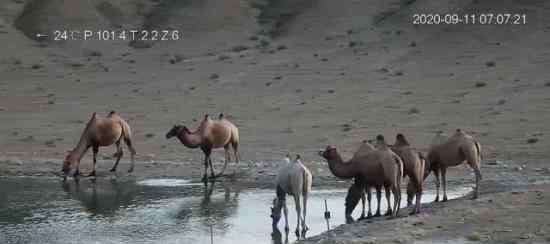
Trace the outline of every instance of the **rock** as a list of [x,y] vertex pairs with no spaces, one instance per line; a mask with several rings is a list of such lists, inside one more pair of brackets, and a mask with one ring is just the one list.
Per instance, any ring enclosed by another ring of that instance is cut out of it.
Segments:
[[538,142],[538,139],[536,138],[530,138],[525,141],[529,144],[533,144]]
[[231,57],[227,55],[219,55],[218,58],[218,60],[222,61],[225,60],[232,58]]
[[85,50],[84,52],[83,50],[83,55],[87,57],[98,57],[102,56],[102,53],[100,51],[94,50]]
[[234,47],[231,50],[231,51],[236,52],[241,52],[249,49],[249,47],[244,45],[238,45]]
[[215,74],[210,75],[209,79],[212,80],[220,78],[219,77],[219,75],[214,73]]
[[466,236],[466,239],[470,241],[480,241],[481,239],[481,235],[477,232],[472,232],[472,233]]

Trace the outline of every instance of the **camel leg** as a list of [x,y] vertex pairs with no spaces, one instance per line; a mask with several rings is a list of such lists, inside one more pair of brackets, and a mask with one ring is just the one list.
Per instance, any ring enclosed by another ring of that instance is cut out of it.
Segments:
[[[391,216],[392,214],[391,202],[390,200],[391,194],[390,187],[386,186],[384,186],[386,200],[387,202],[387,210],[385,214],[385,216]],[[394,196],[394,198],[397,198],[397,196]]]
[[417,189],[416,195],[416,199],[415,214],[421,213],[420,212],[421,204],[421,200],[423,192],[422,186],[421,185],[417,184],[418,185],[416,189]]
[[230,145],[232,145],[233,150],[236,163],[237,164],[239,164],[240,158],[240,154],[238,148],[238,143],[236,142],[234,142]]
[[377,206],[377,210],[374,216],[374,217],[378,217],[381,216],[380,210],[381,202],[381,186],[376,186],[376,190]]
[[218,176],[222,174],[216,175],[214,170],[212,160],[210,156],[208,162],[209,163],[210,171],[211,172],[210,177],[211,179],[215,179]]
[[468,161],[469,166],[474,170],[475,176],[475,185],[474,194],[472,199],[477,199],[479,195],[479,182],[481,181],[482,177],[479,167],[479,164],[474,163],[470,163],[470,161]]
[[[125,143],[130,151],[131,155],[131,165],[128,171],[128,173],[132,172],[134,169],[135,163],[135,159],[136,151],[134,147],[133,146],[132,142],[130,138],[124,138]],[[121,150],[120,157],[122,157],[122,148]]]
[[368,207],[367,218],[371,218],[372,216],[371,203],[372,197],[371,188],[369,187],[366,188],[367,197]]
[[296,236],[299,240],[300,236],[300,232],[299,229],[301,222],[301,212],[300,199],[300,195],[298,194],[293,194],[295,195],[294,197],[296,213],[297,221],[297,225],[295,231]]
[[305,235],[309,228],[306,223],[307,209],[307,205],[308,195],[306,191],[303,195],[303,200],[302,198],[303,204],[303,211],[302,228],[302,237],[305,238]]
[[206,147],[202,147],[201,149],[203,152],[205,156],[204,161],[204,172],[202,180],[202,182],[205,182],[206,184],[208,177],[207,179],[207,174],[210,158],[211,152],[211,148]]
[[446,177],[446,169],[447,168],[443,167],[441,169],[441,177],[443,188],[443,202],[446,202],[448,200],[446,192],[446,184],[447,186]]
[[224,165],[221,171],[215,176],[217,177],[222,176],[225,171],[229,161],[230,161],[230,155],[229,148],[229,144],[228,144],[224,146],[225,160]]
[[415,196],[415,187],[413,185],[414,183],[412,178],[410,178],[407,184],[407,207],[410,207],[412,204],[413,200]]
[[283,209],[285,220],[285,231],[288,236],[289,229],[288,218],[288,210],[286,202],[286,198],[284,199],[282,199]]
[[366,198],[365,193],[362,189],[361,193],[361,197],[362,209],[361,217],[358,219],[362,219],[366,218]]
[[435,177],[436,191],[436,197],[434,201],[435,202],[439,202],[439,198],[440,184],[440,180],[439,173],[440,175],[439,169],[435,169],[434,171],[433,169]]
[[116,157],[116,159],[115,163],[110,171],[111,172],[115,172],[118,165],[122,156],[123,156],[123,152],[120,143],[120,141],[117,141],[116,144],[117,151],[114,156]]
[[91,176],[95,176],[96,174],[96,169],[97,155],[99,147],[100,146],[93,146],[93,167],[92,172],[88,175]]
[[393,186],[392,189],[392,191],[394,195],[394,204],[393,217],[397,217],[398,214],[401,206],[401,189],[397,186]]

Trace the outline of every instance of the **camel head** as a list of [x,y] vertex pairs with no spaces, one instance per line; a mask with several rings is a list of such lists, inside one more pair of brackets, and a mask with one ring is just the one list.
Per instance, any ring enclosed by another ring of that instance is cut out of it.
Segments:
[[68,151],[68,153],[63,162],[62,171],[64,174],[64,176],[74,176],[77,171],[77,170],[79,167],[80,161],[77,155],[72,152],[74,151]]
[[281,217],[282,204],[280,200],[277,197],[273,199],[273,205],[271,208],[271,213],[270,217],[272,218],[272,225],[275,226],[277,225]]
[[181,125],[175,125],[167,132],[166,137],[166,139],[169,139],[173,137],[178,136],[181,132],[182,130],[186,129],[186,127]]
[[319,151],[319,155],[324,158],[328,160],[331,159],[335,159],[337,156],[337,151],[335,147],[328,145],[324,151]]

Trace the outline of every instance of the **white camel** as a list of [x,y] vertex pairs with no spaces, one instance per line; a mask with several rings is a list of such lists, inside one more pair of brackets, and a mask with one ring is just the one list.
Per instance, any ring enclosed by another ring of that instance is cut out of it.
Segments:
[[[297,155],[295,160],[282,166],[279,171],[276,181],[276,197],[273,201],[273,206],[271,209],[272,226],[276,227],[281,217],[281,209],[284,209],[285,223],[285,230],[288,234],[289,229],[288,220],[288,211],[286,203],[286,195],[290,195],[294,197],[296,210],[297,222],[295,233],[298,238],[300,238],[300,224],[302,228],[301,237],[304,237],[309,228],[306,224],[307,203],[308,195],[311,190],[312,180],[312,176],[310,172],[303,164],[300,159],[300,155]],[[288,154],[286,160],[290,161]],[[301,197],[303,204],[299,201]]]

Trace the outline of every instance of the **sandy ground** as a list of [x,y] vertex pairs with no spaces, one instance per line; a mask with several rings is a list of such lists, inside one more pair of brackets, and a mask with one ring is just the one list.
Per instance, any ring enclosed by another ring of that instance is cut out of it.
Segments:
[[[363,139],[383,134],[390,138],[400,132],[406,134],[416,147],[426,148],[437,131],[451,133],[458,127],[475,136],[482,144],[484,152],[483,174],[488,194],[525,188],[527,192],[519,194],[503,193],[485,196],[478,201],[460,200],[438,205],[420,216],[367,225],[370,230],[392,225],[409,228],[416,221],[426,221],[421,239],[438,241],[437,237],[460,238],[493,219],[493,225],[506,227],[505,217],[526,217],[524,210],[538,199],[533,185],[548,182],[549,135],[546,123],[550,118],[550,82],[546,73],[550,63],[550,4],[545,1],[437,1],[419,0],[407,5],[400,1],[365,0],[361,1],[306,0],[257,6],[248,1],[143,1],[137,0],[91,1],[81,4],[63,1],[20,1],[2,0],[0,7],[0,175],[49,175],[60,170],[64,153],[74,147],[86,122],[94,111],[104,115],[114,109],[131,124],[138,153],[136,170],[130,177],[200,177],[202,173],[202,152],[185,148],[178,141],[165,139],[164,134],[177,122],[194,128],[205,113],[214,115],[223,112],[240,128],[242,162],[238,165],[231,164],[227,172],[238,172],[235,182],[253,187],[271,187],[280,160],[287,152],[301,154],[314,176],[314,186],[349,185],[334,179],[316,152],[329,144],[336,145],[348,158]],[[150,48],[134,48],[126,41],[36,41],[25,36],[37,32],[50,33],[61,26],[74,29],[97,28],[171,28],[183,30],[181,40],[154,42]],[[524,12],[529,20],[527,25],[481,25],[413,26],[410,18],[413,13],[473,13],[482,12]],[[101,148],[98,166],[99,177],[111,176],[107,169],[112,165],[114,148]],[[468,168],[460,166],[449,172],[450,184],[472,184],[473,176]],[[431,227],[475,215],[477,219],[469,227],[438,230]],[[505,210],[489,208],[497,203],[513,207],[502,218],[492,217]],[[534,221],[521,224],[527,233],[537,233],[539,225]],[[127,178],[128,156],[121,161],[118,175]],[[82,170],[87,173],[91,166],[91,155],[82,160]],[[215,168],[220,169],[223,153],[215,152]],[[385,233],[368,231],[369,238],[379,235],[383,240]],[[367,226],[360,224],[349,227],[354,233]],[[483,241],[490,234],[478,229]],[[468,212],[467,205],[475,209],[476,213]],[[261,34],[275,32],[271,38]],[[495,236],[506,236],[507,231]]]

